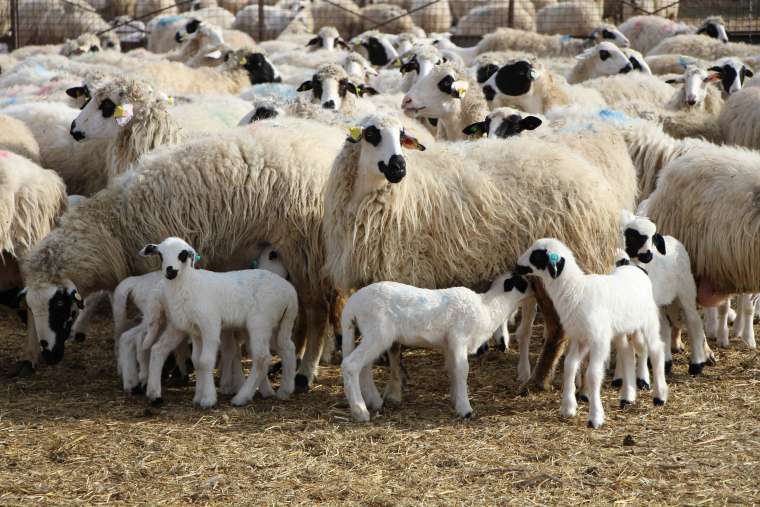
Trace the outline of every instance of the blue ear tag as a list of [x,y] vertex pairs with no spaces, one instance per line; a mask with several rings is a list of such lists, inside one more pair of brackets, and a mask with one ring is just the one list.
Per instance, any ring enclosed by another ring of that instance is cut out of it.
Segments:
[[556,253],[550,253],[548,256],[549,261],[552,265],[556,265],[559,261],[560,259],[560,255]]
[[257,269],[258,267],[258,262],[257,260],[253,260],[251,263],[251,269]]

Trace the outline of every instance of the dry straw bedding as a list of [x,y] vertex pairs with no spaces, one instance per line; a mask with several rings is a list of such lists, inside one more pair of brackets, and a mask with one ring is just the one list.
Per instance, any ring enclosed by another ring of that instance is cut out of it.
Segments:
[[[330,505],[577,504],[734,504],[760,503],[760,359],[740,346],[720,354],[719,364],[695,380],[686,374],[687,356],[677,354],[668,406],[654,410],[647,392],[636,406],[623,412],[616,408],[617,393],[608,388],[603,391],[609,419],[600,431],[585,428],[586,408],[582,403],[579,417],[571,421],[560,420],[558,392],[517,396],[516,352],[471,361],[470,386],[476,417],[467,423],[457,420],[451,412],[441,355],[418,351],[404,357],[411,377],[403,407],[386,409],[370,425],[350,423],[336,366],[323,368],[314,390],[285,402],[256,399],[247,409],[232,408],[224,397],[218,408],[206,411],[191,408],[191,386],[168,388],[163,409],[149,409],[142,399],[121,394],[111,364],[110,325],[100,319],[84,344],[73,344],[61,366],[43,368],[32,379],[14,380],[3,377],[0,386],[0,504],[71,505],[110,503],[135,505],[326,504]],[[18,354],[24,331],[13,313],[0,311],[0,361],[7,367]],[[377,367],[375,374],[383,383],[386,373]],[[629,434],[635,445],[623,445]]]

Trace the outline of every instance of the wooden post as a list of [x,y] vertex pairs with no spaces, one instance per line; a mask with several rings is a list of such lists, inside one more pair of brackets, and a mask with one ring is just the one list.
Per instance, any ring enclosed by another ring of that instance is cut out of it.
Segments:
[[514,28],[514,20],[515,4],[515,0],[509,0],[508,17],[508,23],[507,23],[509,28]]
[[11,0],[11,18],[12,40],[12,49],[14,50],[19,48],[19,15],[18,0]]
[[264,37],[264,0],[258,0],[258,42],[263,41]]

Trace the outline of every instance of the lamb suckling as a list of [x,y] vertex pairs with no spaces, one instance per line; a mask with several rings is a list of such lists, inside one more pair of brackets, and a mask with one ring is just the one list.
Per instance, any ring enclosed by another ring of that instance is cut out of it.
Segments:
[[654,405],[662,405],[667,401],[668,390],[665,378],[665,356],[660,335],[659,315],[652,291],[652,285],[645,271],[637,266],[620,266],[610,275],[585,274],[577,264],[573,254],[561,241],[544,237],[536,242],[519,258],[515,272],[524,275],[532,274],[542,281],[552,301],[570,341],[564,364],[561,414],[566,417],[575,416],[577,408],[575,378],[582,359],[589,357],[584,386],[589,399],[589,412],[588,425],[593,428],[599,428],[604,423],[604,411],[600,394],[605,368],[613,341],[624,362],[623,385],[621,389],[621,407],[634,402],[636,395],[636,385],[634,381],[634,353],[647,349],[653,367]]
[[[450,380],[452,401],[458,416],[465,418],[471,417],[472,411],[467,390],[468,354],[473,354],[511,314],[525,297],[529,288],[527,279],[508,273],[497,278],[486,293],[478,294],[464,287],[435,290],[424,289],[393,282],[380,282],[362,288],[349,298],[341,317],[344,359],[341,366],[346,394],[354,418],[358,421],[370,421],[370,411],[381,408],[383,401],[372,378],[372,366],[374,361],[395,343],[406,346],[438,349],[443,351]],[[361,343],[354,350],[354,337],[361,335]]]
[[[159,255],[161,259],[161,271],[164,276],[159,285],[159,298],[167,319],[167,328],[163,334],[189,334],[193,344],[193,357],[197,378],[194,402],[203,408],[208,408],[216,404],[216,389],[214,385],[213,372],[223,331],[246,331],[248,335],[248,350],[253,362],[251,373],[232,401],[233,405],[246,405],[264,382],[271,359],[270,348],[272,343],[282,359],[282,382],[275,396],[284,400],[293,392],[296,366],[295,347],[291,337],[298,312],[298,300],[294,286],[275,274],[264,270],[247,270],[218,273],[195,268],[197,252],[180,238],[167,238],[158,245],[148,244],[140,251],[141,255]],[[156,379],[160,385],[160,371],[151,366],[146,395],[155,401],[153,388]]]

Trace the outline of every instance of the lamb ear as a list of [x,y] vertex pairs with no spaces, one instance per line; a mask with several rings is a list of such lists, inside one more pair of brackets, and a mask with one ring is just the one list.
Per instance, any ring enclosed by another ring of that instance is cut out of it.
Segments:
[[466,135],[483,135],[486,131],[486,121],[479,122],[473,123],[464,128],[462,132]]
[[542,124],[542,120],[537,117],[533,116],[527,116],[521,119],[519,123],[521,127],[525,130],[534,130]]
[[147,244],[139,251],[139,255],[146,257],[147,256],[153,255],[157,255],[158,253],[158,246],[154,244]]
[[306,46],[308,47],[309,46],[315,45],[321,42],[321,38],[319,37],[315,37],[308,41]]
[[666,249],[664,237],[659,233],[657,233],[653,236],[652,241],[659,253],[666,256]]
[[310,81],[306,81],[299,86],[297,90],[299,92],[305,91],[312,90],[313,86],[311,79]]
[[[511,277],[505,280],[505,291],[509,292],[513,288],[520,292],[524,294],[528,288],[528,283],[526,279],[516,274]],[[507,288],[509,284],[510,288]]]
[[547,265],[547,269],[551,277],[555,279],[559,277],[564,269],[565,261],[564,257],[561,257],[559,261],[555,264],[550,263]]

